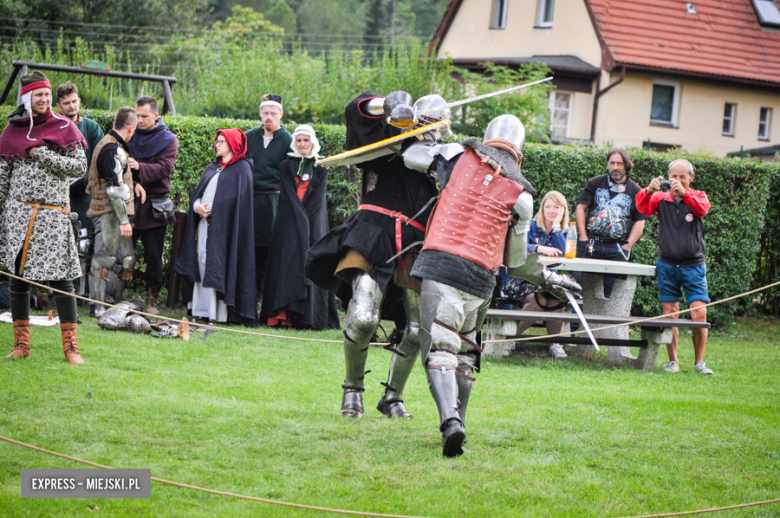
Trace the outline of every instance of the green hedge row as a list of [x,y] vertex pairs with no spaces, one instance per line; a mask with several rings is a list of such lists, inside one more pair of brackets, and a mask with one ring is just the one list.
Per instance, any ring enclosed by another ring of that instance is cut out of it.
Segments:
[[[630,150],[635,166],[632,178],[644,187],[655,176],[666,176],[668,163],[674,158],[683,157],[691,160],[697,173],[692,188],[706,191],[712,204],[712,210],[704,221],[706,235],[709,293],[712,300],[720,300],[750,289],[757,263],[766,213],[777,214],[780,202],[776,196],[767,204],[770,181],[777,188],[780,177],[775,165],[755,161],[694,156],[679,152],[664,154],[643,150]],[[535,144],[527,144],[524,150],[523,172],[542,195],[552,189],[562,192],[569,201],[572,214],[576,199],[588,179],[605,171],[607,149]],[[205,166],[213,159],[212,142],[218,128],[238,127],[246,131],[258,125],[258,121],[177,116],[165,118],[165,123],[180,139],[179,153],[172,180],[173,193],[181,196],[181,205],[185,205]],[[359,202],[360,176],[355,168],[335,168],[330,171],[328,200],[331,225],[339,224],[355,210]],[[660,314],[661,308],[654,279],[640,280],[631,314],[647,316]],[[653,218],[647,222],[642,238],[633,249],[632,260],[643,264],[654,264],[656,259],[657,220]],[[346,130],[341,126],[314,124],[322,148],[321,155],[327,156],[343,151]],[[730,324],[739,302],[735,301],[709,309],[709,319],[715,326]],[[113,114],[108,111],[86,111],[85,115],[95,120],[106,130],[111,126]],[[8,109],[3,107],[0,111],[0,130],[4,125]],[[780,232],[773,220],[772,232]]]

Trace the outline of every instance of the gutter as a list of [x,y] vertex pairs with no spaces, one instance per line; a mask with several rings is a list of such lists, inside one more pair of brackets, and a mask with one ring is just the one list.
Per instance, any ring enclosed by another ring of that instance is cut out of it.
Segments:
[[595,94],[594,99],[592,121],[590,139],[595,146],[595,135],[599,102],[599,98],[610,90],[624,81],[626,72],[626,68],[624,65],[621,69],[620,77],[603,89],[600,90]]

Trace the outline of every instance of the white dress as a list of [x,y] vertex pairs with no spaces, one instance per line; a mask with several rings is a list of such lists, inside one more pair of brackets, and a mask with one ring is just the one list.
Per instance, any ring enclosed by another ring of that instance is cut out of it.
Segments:
[[[207,318],[211,321],[226,322],[228,315],[228,308],[224,301],[217,298],[216,289],[203,287],[202,282],[194,283],[192,302],[188,305],[193,316]],[[200,279],[204,279],[206,266],[208,232],[209,224],[206,219],[201,218],[198,224],[197,233],[197,253]],[[195,200],[194,209],[201,205],[206,205],[210,210],[217,190],[218,180],[221,173],[217,173],[208,183],[200,199]]]

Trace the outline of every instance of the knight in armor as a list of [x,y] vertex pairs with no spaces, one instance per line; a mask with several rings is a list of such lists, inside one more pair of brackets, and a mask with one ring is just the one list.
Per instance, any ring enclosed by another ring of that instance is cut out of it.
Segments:
[[[121,300],[126,281],[132,279],[135,260],[131,222],[135,206],[132,173],[129,166],[127,141],[133,136],[136,128],[137,118],[135,110],[130,107],[121,107],[115,117],[112,130],[98,144],[94,150],[86,191],[92,197],[87,215],[93,220],[95,227],[94,253],[92,259],[96,301],[105,302],[109,272],[113,270],[119,278],[116,301]],[[95,308],[98,317],[105,307],[101,305]]]
[[[376,408],[388,417],[412,418],[404,407],[403,390],[420,349],[419,335],[420,317],[419,302],[420,280],[409,275],[420,250],[415,244],[423,241],[432,201],[438,194],[437,182],[430,174],[410,169],[398,153],[362,161],[362,194],[358,211],[343,224],[328,233],[309,250],[305,267],[305,275],[318,285],[335,293],[347,309],[344,336],[346,375],[343,386],[342,417],[359,418],[364,414],[362,395],[369,344],[381,319],[394,321],[396,329],[391,340],[395,346],[384,391]],[[345,109],[346,125],[346,150],[352,150],[401,135],[402,127],[413,128],[415,111],[425,111],[431,119],[449,118],[449,109],[439,95],[422,97],[413,106],[411,96],[405,92],[394,92],[385,97],[367,91],[350,102]],[[433,144],[441,135],[434,132],[402,141],[399,152],[403,152],[420,138]],[[432,105],[443,107],[438,112],[428,109]]]
[[412,276],[421,279],[421,327],[419,331],[422,362],[426,369],[430,389],[439,411],[443,456],[454,457],[463,453],[466,411],[475,372],[480,369],[481,333],[499,266],[506,265],[509,276],[522,278],[539,285],[565,299],[564,289],[577,292],[581,289],[575,282],[540,265],[537,254],[527,256],[527,235],[532,217],[534,188],[521,174],[520,167],[526,132],[519,119],[512,115],[501,115],[488,125],[482,142],[473,137],[460,143],[428,147],[408,156],[407,164],[414,168],[435,171],[442,189],[441,196],[431,218],[425,243],[412,271]]

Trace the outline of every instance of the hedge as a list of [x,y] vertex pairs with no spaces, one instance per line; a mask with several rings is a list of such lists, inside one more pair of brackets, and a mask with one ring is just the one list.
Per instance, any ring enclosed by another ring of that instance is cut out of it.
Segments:
[[[675,158],[688,158],[695,167],[696,177],[692,187],[707,192],[713,208],[704,220],[709,292],[714,301],[750,290],[760,246],[766,213],[779,214],[780,202],[775,195],[767,208],[770,178],[776,191],[780,186],[780,176],[776,165],[749,160],[702,157],[679,152],[662,153],[632,149],[631,155],[635,165],[632,178],[644,187],[655,176],[666,176],[668,163]],[[524,150],[523,172],[539,192],[537,205],[543,194],[552,189],[562,192],[569,201],[572,214],[575,201],[588,179],[605,171],[607,149],[539,144],[527,144]],[[179,138],[179,153],[171,184],[179,204],[184,207],[204,168],[213,159],[212,144],[216,129],[238,127],[245,131],[259,125],[259,121],[177,116],[165,118],[165,123]],[[356,168],[333,168],[329,174],[328,202],[331,225],[339,224],[355,210],[358,204],[361,178]],[[631,314],[645,316],[659,315],[661,311],[654,279],[640,278]],[[648,220],[642,237],[632,251],[632,261],[654,265],[656,258],[657,218]],[[326,156],[343,151],[346,130],[341,126],[313,124],[322,147],[321,154]],[[740,302],[733,301],[710,309],[708,320],[717,326],[729,325]],[[112,125],[112,112],[85,110],[84,114],[96,121],[106,130]],[[780,227],[772,220],[773,244],[777,246]],[[0,130],[4,125],[9,108],[0,108]]]

